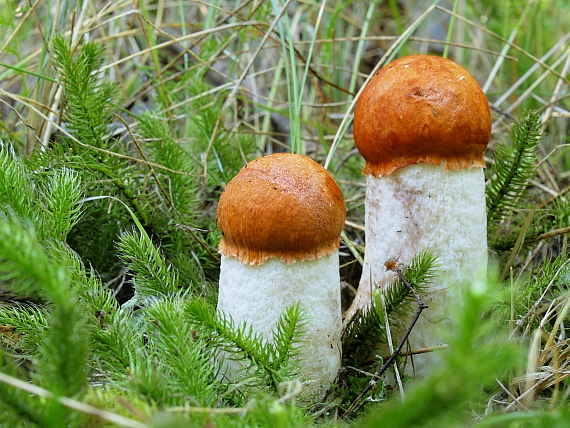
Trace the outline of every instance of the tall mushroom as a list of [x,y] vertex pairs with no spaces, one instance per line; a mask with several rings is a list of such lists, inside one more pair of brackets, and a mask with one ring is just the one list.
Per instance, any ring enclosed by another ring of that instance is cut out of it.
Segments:
[[307,383],[308,397],[321,398],[330,387],[339,370],[341,354],[340,336],[342,324],[341,317],[339,263],[338,249],[346,212],[341,191],[329,172],[309,157],[293,154],[274,154],[251,161],[229,182],[220,199],[218,209],[218,224],[222,234],[219,250],[222,256],[219,286],[218,310],[230,315],[236,323],[246,322],[266,340],[270,341],[278,320],[287,306],[298,303],[309,317],[299,355],[303,378]]
[[[411,349],[431,348],[441,343],[440,329],[453,329],[449,316],[451,310],[456,310],[461,300],[461,285],[486,268],[487,253],[483,155],[490,137],[491,119],[488,102],[478,83],[465,69],[448,59],[424,55],[411,55],[392,62],[382,68],[370,81],[361,94],[354,111],[354,137],[357,148],[366,161],[363,173],[367,175],[367,187],[365,199],[365,219],[366,249],[362,276],[355,299],[345,316],[345,323],[350,322],[356,312],[368,310],[375,289],[385,290],[394,280],[396,273],[384,267],[392,262],[407,264],[420,250],[429,249],[441,261],[440,276],[423,297],[428,309],[424,310],[409,339]],[[428,370],[430,356],[424,354],[414,357],[414,373],[421,376]]]

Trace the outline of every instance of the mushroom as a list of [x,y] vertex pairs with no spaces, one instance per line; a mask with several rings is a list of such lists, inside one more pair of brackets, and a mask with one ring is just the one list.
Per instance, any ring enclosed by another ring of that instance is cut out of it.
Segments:
[[[363,90],[354,111],[354,140],[359,151],[367,162],[362,173],[368,175],[365,202],[365,227],[366,245],[363,271],[355,299],[344,317],[346,326],[358,312],[369,310],[375,290],[386,290],[395,279],[396,273],[386,268],[398,263],[407,265],[419,251],[426,249],[438,257],[441,265],[437,281],[427,289],[422,301],[428,306],[410,335],[409,346],[415,350],[434,347],[442,343],[441,330],[454,328],[450,314],[460,306],[462,284],[487,268],[487,247],[484,178],[484,152],[490,138],[491,119],[488,101],[476,80],[462,67],[450,60],[435,56],[411,55],[394,61],[380,69]],[[414,373],[420,377],[428,371],[432,356],[422,354],[414,357]]]
[[[340,336],[342,327],[340,295],[339,254],[340,234],[344,225],[346,210],[342,193],[330,173],[310,158],[302,155],[280,153],[259,158],[247,164],[228,184],[220,198],[218,209],[218,224],[222,234],[219,250],[221,254],[221,267],[217,309],[232,317],[236,323],[245,322],[266,340],[270,342],[280,316],[288,306],[298,303],[308,317],[298,356],[303,379],[308,384],[306,397],[322,398],[336,377],[340,367],[341,351]],[[239,370],[239,366],[230,367],[233,362],[226,362],[226,376],[231,378]]]

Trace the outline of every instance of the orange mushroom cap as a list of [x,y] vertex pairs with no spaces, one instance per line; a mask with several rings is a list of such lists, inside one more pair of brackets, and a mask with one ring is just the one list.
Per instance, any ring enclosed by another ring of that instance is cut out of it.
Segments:
[[446,168],[457,170],[470,167],[484,167],[483,155],[490,138],[491,128],[491,116],[487,99],[477,81],[462,67],[450,60],[435,56],[421,55],[411,55],[394,61],[383,67],[369,82],[361,94],[354,111],[354,138],[357,148],[366,161],[363,173],[382,176],[411,164],[428,163],[439,165],[444,159]]
[[339,248],[341,232],[343,228],[346,212],[344,200],[340,189],[329,172],[310,158],[302,155],[280,153],[259,158],[247,164],[228,184],[220,198],[218,208],[218,225],[222,233],[219,250],[222,255],[238,258],[243,264],[260,265],[270,258],[275,258],[291,264],[297,260],[312,260],[332,253]]

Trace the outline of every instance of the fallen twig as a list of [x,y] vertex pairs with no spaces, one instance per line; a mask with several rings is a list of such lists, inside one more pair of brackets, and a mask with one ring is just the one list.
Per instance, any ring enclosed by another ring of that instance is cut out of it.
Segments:
[[410,324],[398,345],[390,357],[386,361],[381,368],[372,375],[372,378],[368,384],[347,410],[340,418],[344,421],[354,410],[360,403],[368,392],[374,388],[378,381],[387,369],[401,353],[403,347],[423,310],[428,308],[423,302],[421,298],[410,283],[404,277],[401,270],[397,269],[396,271],[401,281],[405,284],[415,297],[418,307]]

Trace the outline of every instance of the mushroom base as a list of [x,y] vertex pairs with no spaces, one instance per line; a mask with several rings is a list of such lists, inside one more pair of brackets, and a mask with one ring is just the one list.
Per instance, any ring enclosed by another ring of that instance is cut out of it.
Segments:
[[[298,302],[308,319],[305,328],[304,342],[300,344],[299,362],[301,369],[303,382],[307,385],[305,396],[309,399],[322,399],[338,375],[341,361],[341,319],[340,286],[338,251],[333,254],[309,261],[297,261],[290,265],[276,259],[270,259],[261,266],[243,265],[237,258],[222,256],[217,310],[232,317],[236,325],[245,322],[267,341],[272,341],[274,331],[278,321],[286,308]],[[223,364],[224,376],[234,380],[242,368],[238,362],[227,360]]]
[[[487,269],[487,245],[484,177],[482,168],[471,168],[458,171],[446,170],[444,165],[416,164],[395,171],[389,175],[377,178],[367,175],[366,208],[366,247],[362,278],[354,302],[346,313],[345,324],[349,322],[357,311],[369,310],[374,291],[378,289],[385,290],[395,281],[397,273],[387,270],[386,263],[393,262],[407,266],[419,251],[428,250],[439,259],[438,275],[421,298],[427,306],[411,334],[408,345],[403,350],[415,350],[437,347],[453,332],[453,314],[461,309],[463,285]],[[437,357],[436,352],[414,355],[412,364],[408,361],[406,372],[419,377],[428,373],[430,365],[435,364]],[[405,330],[392,331],[392,337],[395,347]],[[411,319],[404,319],[403,324],[407,327]],[[390,354],[389,349],[380,352]]]

